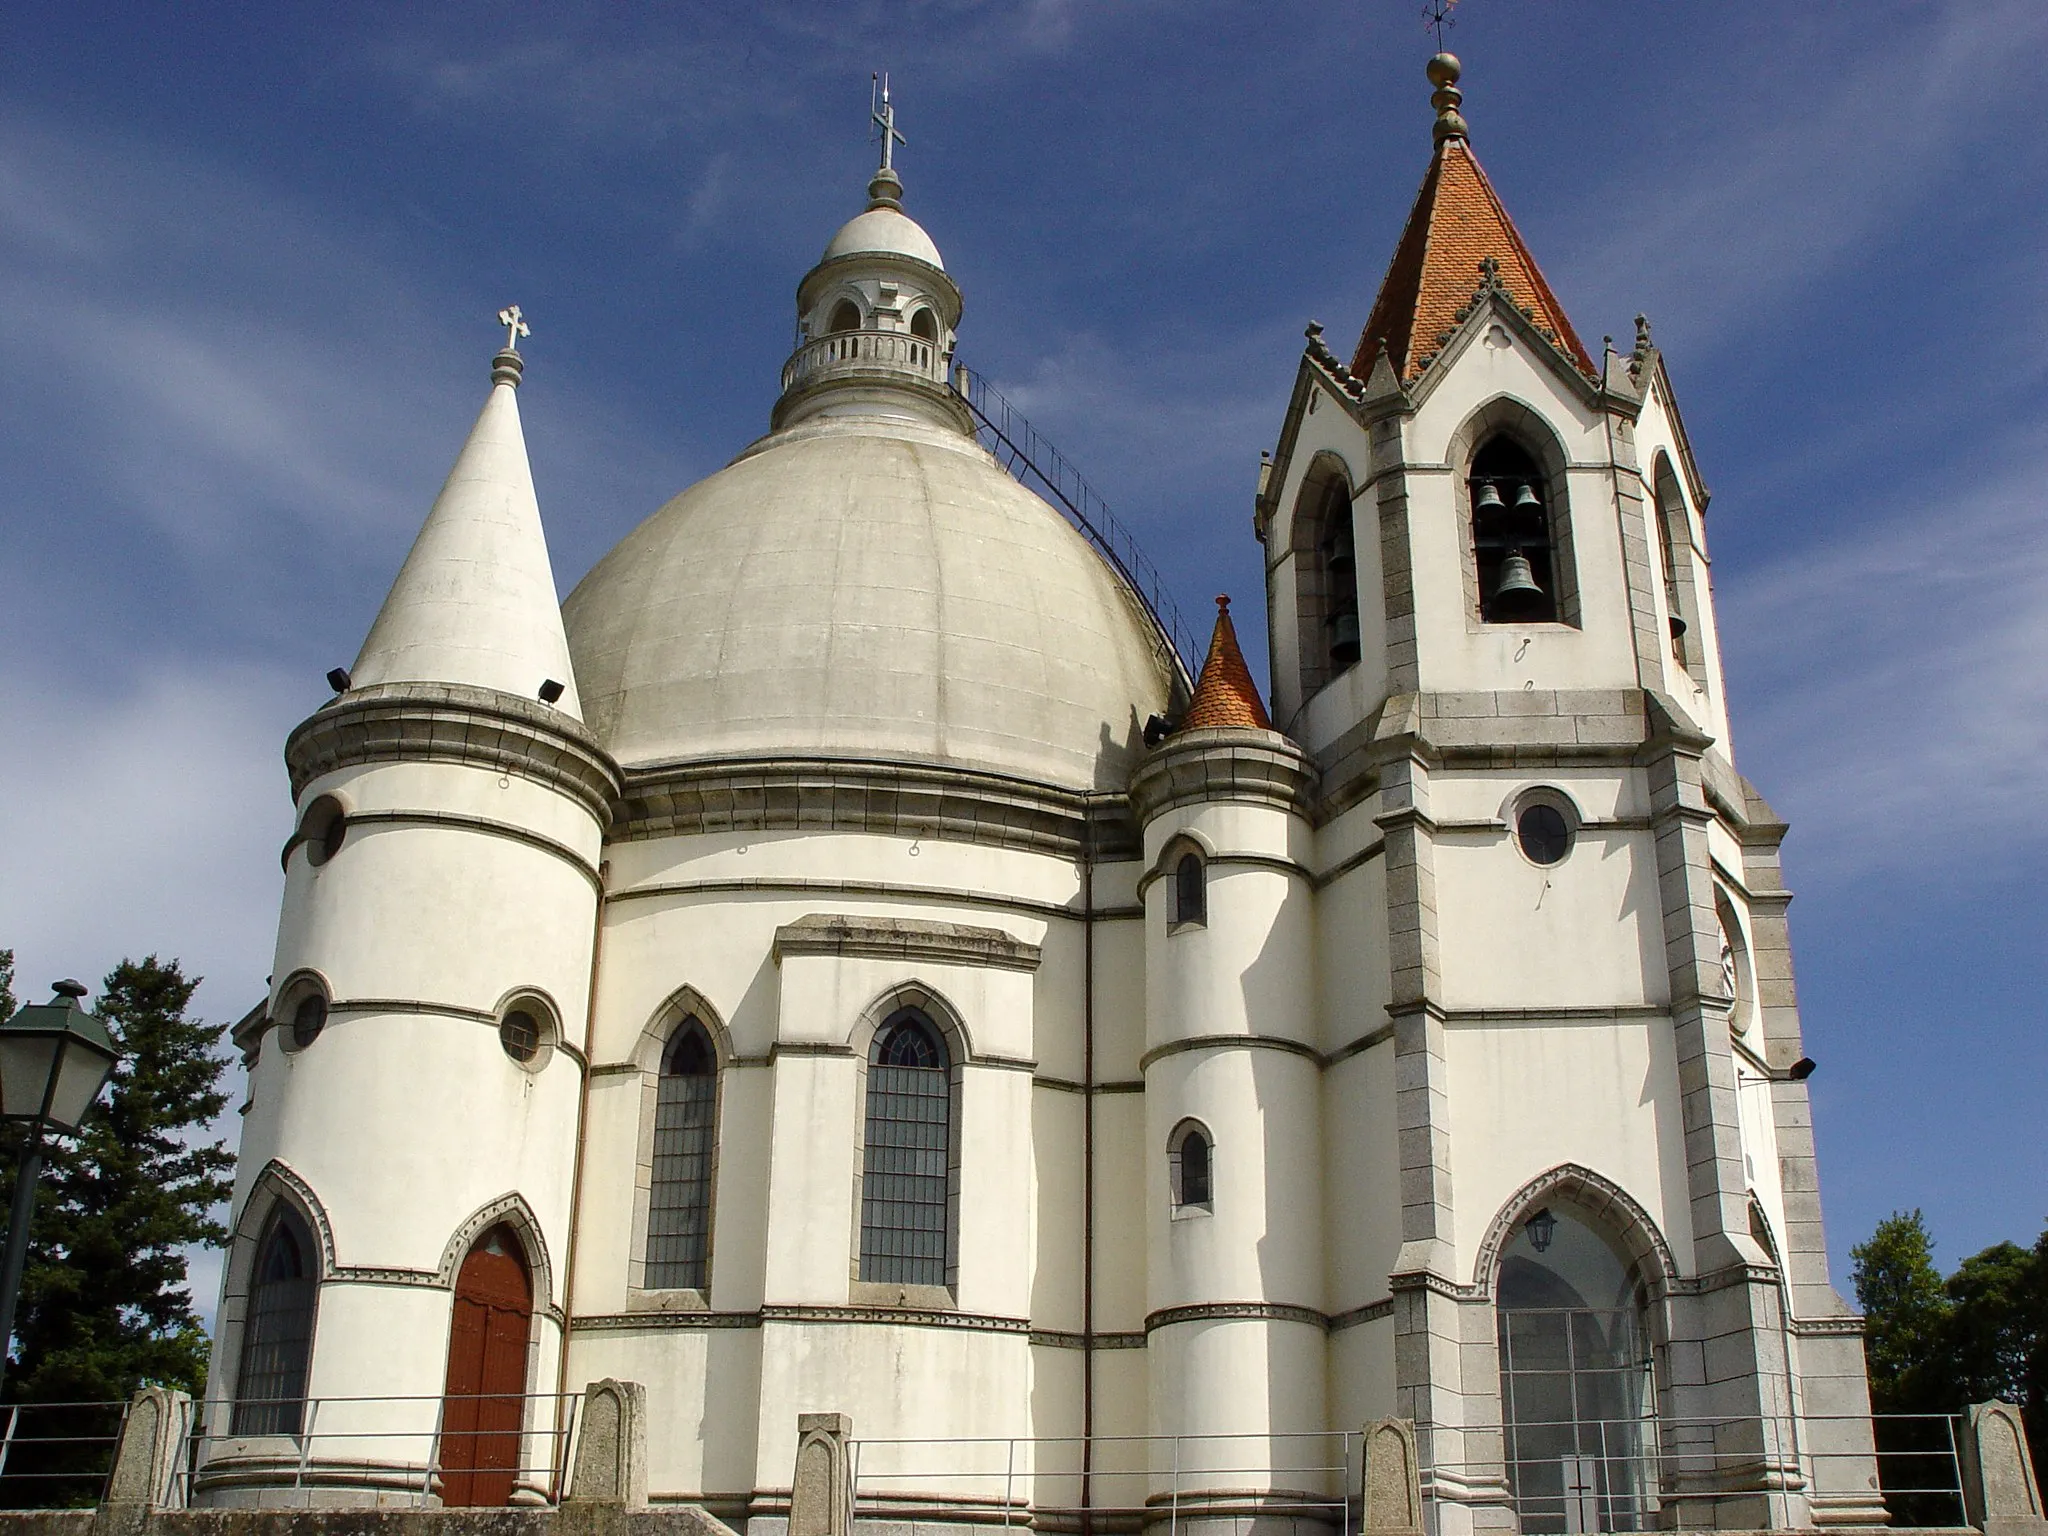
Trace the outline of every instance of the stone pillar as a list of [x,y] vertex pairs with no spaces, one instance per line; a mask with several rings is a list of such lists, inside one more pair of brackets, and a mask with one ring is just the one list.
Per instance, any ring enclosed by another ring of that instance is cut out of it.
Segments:
[[2048,1536],[2048,1525],[2018,1406],[1995,1401],[1970,1405],[1963,1425],[1960,1472],[1967,1520],[1990,1536]]
[[1383,1418],[1366,1425],[1362,1439],[1361,1530],[1367,1536],[1421,1536],[1423,1521],[1414,1421],[1397,1418]]
[[182,1507],[185,1499],[177,1480],[192,1422],[192,1403],[188,1394],[151,1385],[136,1392],[119,1435],[105,1497],[92,1522],[95,1536],[138,1529],[149,1514],[160,1509]]
[[792,1478],[787,1536],[852,1536],[852,1493],[848,1448],[853,1422],[847,1414],[815,1413],[798,1415],[799,1441]]
[[609,1504],[633,1510],[647,1507],[647,1445],[646,1394],[643,1384],[606,1378],[585,1388],[567,1501],[573,1504]]

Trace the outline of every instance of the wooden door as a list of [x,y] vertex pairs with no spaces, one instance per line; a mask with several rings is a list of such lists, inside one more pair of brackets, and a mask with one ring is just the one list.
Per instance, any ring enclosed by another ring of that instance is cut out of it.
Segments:
[[464,1258],[457,1278],[440,1439],[443,1503],[448,1506],[500,1506],[508,1504],[519,1464],[532,1308],[531,1286],[518,1241],[510,1230],[500,1225],[483,1235]]

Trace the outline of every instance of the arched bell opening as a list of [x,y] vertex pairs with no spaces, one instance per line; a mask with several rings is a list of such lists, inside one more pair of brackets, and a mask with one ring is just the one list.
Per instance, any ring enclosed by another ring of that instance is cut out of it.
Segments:
[[1473,457],[1468,481],[1480,616],[1485,623],[1554,623],[1561,618],[1559,575],[1548,484],[1536,458],[1515,439],[1502,432],[1484,442]]
[[443,1505],[453,1507],[495,1507],[510,1504],[520,1467],[525,1417],[529,1346],[532,1334],[533,1292],[531,1273],[520,1240],[510,1225],[501,1223],[486,1230],[468,1250],[457,1273],[438,1454]]
[[1356,541],[1351,482],[1347,469],[1334,455],[1323,454],[1310,469],[1297,498],[1291,526],[1302,699],[1307,699],[1362,658]]
[[1561,1202],[1538,1206],[1522,1219],[1501,1251],[1495,1287],[1504,1450],[1509,1485],[1523,1536],[1576,1536],[1580,1533],[1641,1531],[1656,1524],[1656,1489],[1649,1471],[1654,1442],[1655,1382],[1646,1279],[1617,1240]]

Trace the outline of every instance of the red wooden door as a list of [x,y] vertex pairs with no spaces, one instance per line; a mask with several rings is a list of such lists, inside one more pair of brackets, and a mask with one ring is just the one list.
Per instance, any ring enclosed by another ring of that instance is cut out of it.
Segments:
[[443,1408],[440,1452],[445,1506],[503,1506],[509,1501],[519,1460],[532,1306],[531,1286],[516,1237],[501,1225],[484,1234],[465,1257],[457,1278]]

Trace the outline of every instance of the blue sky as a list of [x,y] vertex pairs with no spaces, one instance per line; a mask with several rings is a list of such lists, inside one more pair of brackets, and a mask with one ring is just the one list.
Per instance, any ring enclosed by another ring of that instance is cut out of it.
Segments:
[[[1144,542],[1191,613],[1225,590],[1251,620],[1262,588],[1249,514],[1256,461],[1275,436],[1308,319],[1355,337],[1428,158],[1420,4],[878,3],[801,6],[76,6],[16,0],[0,23],[0,943],[18,949],[25,991],[150,950],[185,959],[210,1017],[237,1017],[263,992],[290,813],[280,745],[354,653],[483,395],[497,307],[518,301],[534,324],[521,407],[563,590],[644,515],[764,430],[802,273],[862,197],[869,70],[894,73],[908,200],[968,293],[960,347],[1070,456]],[[2048,1215],[2048,1064],[2039,991],[2048,800],[2048,196],[2048,10],[2033,0],[1786,6],[1465,0],[1455,32],[1476,148],[1588,345],[1650,312],[1703,466],[1740,765],[1794,825],[1786,856],[1832,1248],[1844,1283],[1847,1248],[1892,1208],[1925,1206],[1946,1263],[2002,1237],[2030,1240]]]

